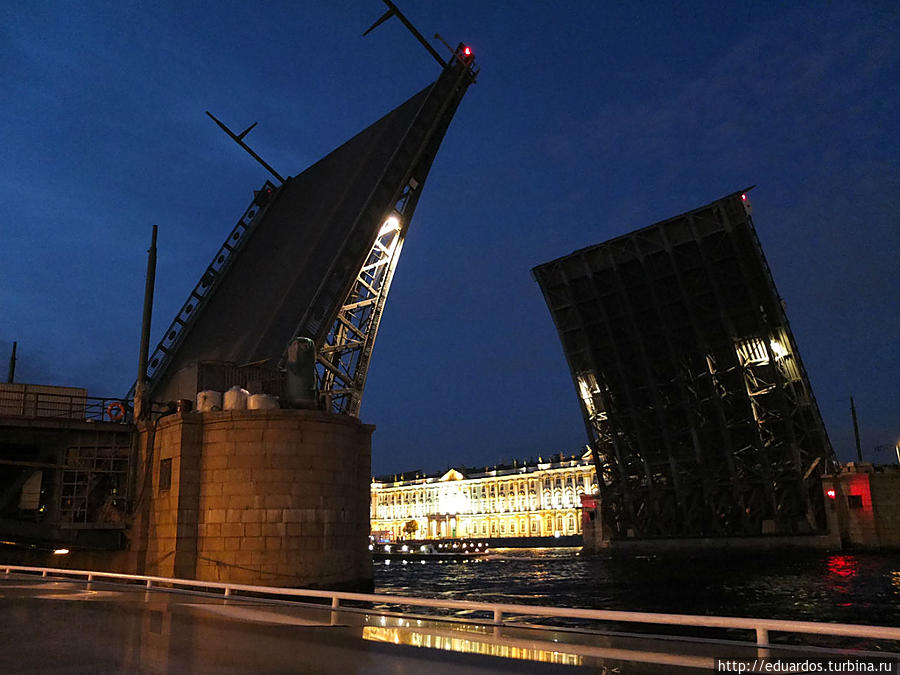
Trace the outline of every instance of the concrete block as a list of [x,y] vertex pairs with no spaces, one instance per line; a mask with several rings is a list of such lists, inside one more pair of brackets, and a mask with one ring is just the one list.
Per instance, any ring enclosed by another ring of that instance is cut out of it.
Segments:
[[198,546],[198,550],[213,553],[223,552],[225,548],[225,538],[218,536],[213,536],[205,539]]
[[209,510],[221,510],[227,508],[227,497],[221,496],[203,496],[201,495],[198,501],[199,507]]
[[247,482],[251,480],[251,470],[246,468],[238,469],[233,469],[229,468],[224,470],[223,482],[228,483],[232,483]]
[[227,459],[227,465],[229,469],[256,469],[263,463],[257,455],[245,452],[246,446],[244,446],[241,453],[229,456]]
[[241,537],[227,537],[224,539],[225,545],[225,551],[235,551],[240,550],[242,541],[245,539]]
[[210,448],[215,447],[221,444],[229,444],[233,442],[233,434],[232,424],[216,424],[214,428],[210,428],[206,430],[203,436],[204,449],[204,453],[208,452]]
[[261,537],[245,537],[240,540],[240,547],[242,551],[260,551],[265,550],[265,538],[260,536]]
[[251,537],[256,537],[261,536],[262,532],[261,527],[263,526],[259,523],[244,523],[244,536]]
[[298,444],[290,440],[284,440],[274,441],[267,441],[264,446],[266,455],[293,455],[298,453]]
[[[236,554],[236,550],[227,550],[227,549],[217,555],[217,559],[220,563],[233,564],[235,560]],[[224,578],[227,573],[228,568],[220,564],[220,569],[222,572]]]
[[264,509],[245,509],[241,516],[241,522],[246,523],[260,523],[265,521],[266,513]]
[[221,525],[221,533],[223,537],[239,537],[243,536],[243,524],[239,522],[226,522]]
[[214,482],[212,480],[211,472],[205,472],[201,471],[200,484],[200,498],[210,496],[222,496],[222,484]]
[[204,459],[211,457],[226,457],[234,454],[234,441],[229,438],[227,440],[223,439],[221,442],[215,443],[207,443],[203,445],[203,455]]
[[265,467],[270,468],[289,469],[294,471],[299,470],[313,468],[314,464],[313,460],[309,457],[299,453],[268,453],[265,458]]
[[262,536],[276,536],[280,537],[285,535],[287,524],[279,522],[277,523],[266,523],[262,524]]
[[290,479],[277,482],[270,482],[266,484],[266,494],[288,495],[292,493],[293,483]]
[[236,443],[238,452],[240,452],[241,445],[245,443],[262,443],[263,439],[263,429],[261,428],[254,428],[234,429],[231,435],[231,439]]
[[217,469],[225,469],[228,465],[229,455],[223,454],[213,454],[206,452],[206,448],[204,448],[204,453],[201,462],[201,469],[205,472]]
[[246,456],[253,456],[259,458],[261,462],[262,458],[266,453],[265,443],[242,443],[240,446],[240,454]]
[[281,494],[277,495],[271,494],[267,494],[265,497],[265,507],[268,509],[280,509],[292,507],[292,500],[290,496]]
[[230,496],[235,495],[257,495],[258,486],[253,483],[249,480],[240,480],[242,481],[229,482],[223,485],[223,494]]
[[236,555],[236,564],[241,565],[248,565],[252,564],[252,551],[245,551],[241,550]]
[[256,499],[254,495],[248,494],[242,495],[230,495],[225,498],[227,502],[227,507],[230,509],[239,509],[241,510],[249,508],[256,508]]
[[275,482],[283,479],[282,472],[276,469],[258,467],[251,469],[252,480],[262,483],[266,483]]

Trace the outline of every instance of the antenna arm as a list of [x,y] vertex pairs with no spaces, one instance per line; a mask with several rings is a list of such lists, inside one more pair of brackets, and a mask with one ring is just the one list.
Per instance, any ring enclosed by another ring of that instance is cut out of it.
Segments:
[[223,123],[214,116],[208,111],[205,113],[230,137],[247,152],[282,184],[285,182],[283,177],[273,168],[267,163],[245,143],[241,139],[257,124],[255,123],[239,135],[235,134]]
[[391,0],[383,0],[384,4],[389,8],[387,12],[374,23],[363,35],[365,35],[392,16],[396,16],[403,24],[443,68],[447,68],[447,64],[440,55],[426,40]]
[[364,37],[381,24],[394,15],[393,9],[389,9],[386,13],[373,23],[362,35]]

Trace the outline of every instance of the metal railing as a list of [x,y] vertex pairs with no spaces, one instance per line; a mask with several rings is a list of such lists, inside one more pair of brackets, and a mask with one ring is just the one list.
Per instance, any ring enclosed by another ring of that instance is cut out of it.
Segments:
[[15,417],[31,419],[59,419],[83,421],[129,423],[132,419],[131,401],[127,399],[103,397],[90,397],[83,393],[56,393],[31,389],[26,385],[19,389],[3,388],[0,392],[0,417]]
[[[238,598],[243,593],[270,596],[286,596],[292,598],[314,598],[330,600],[332,610],[339,610],[343,601],[398,606],[412,606],[442,609],[455,609],[490,614],[494,625],[504,625],[504,617],[531,616],[589,620],[593,621],[725,629],[739,629],[755,633],[756,647],[765,648],[772,646],[769,640],[769,633],[807,634],[874,639],[900,642],[900,628],[879,626],[753,618],[687,615],[587,609],[465,601],[322,590],[273,587],[105,572],[8,565],[0,565],[7,576],[12,572],[39,574],[43,577],[83,578],[88,582],[103,579],[142,583],[147,589],[166,586],[172,589],[213,589],[221,591],[224,598]],[[253,595],[244,595],[244,599],[254,599]]]

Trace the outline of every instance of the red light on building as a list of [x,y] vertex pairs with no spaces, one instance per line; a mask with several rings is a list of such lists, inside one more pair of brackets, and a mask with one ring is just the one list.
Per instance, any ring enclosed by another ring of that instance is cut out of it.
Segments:
[[836,499],[836,492],[834,489],[830,489],[826,491],[826,495],[832,500]]

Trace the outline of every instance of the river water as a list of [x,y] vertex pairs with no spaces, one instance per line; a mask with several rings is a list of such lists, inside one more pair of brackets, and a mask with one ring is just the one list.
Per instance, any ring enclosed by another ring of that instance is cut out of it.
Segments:
[[860,553],[721,554],[690,557],[636,556],[580,556],[578,548],[550,548],[542,549],[494,549],[488,558],[464,563],[375,563],[375,588],[377,593],[452,599],[634,611],[756,617],[900,626],[900,553]]

